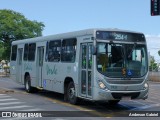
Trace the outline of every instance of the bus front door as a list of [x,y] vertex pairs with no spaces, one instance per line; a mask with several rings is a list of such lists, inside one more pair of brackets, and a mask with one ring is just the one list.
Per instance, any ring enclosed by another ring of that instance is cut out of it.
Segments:
[[38,47],[37,50],[37,87],[43,87],[42,84],[43,74],[43,70],[42,72],[43,68],[42,70],[43,66],[43,62],[44,54],[44,47],[42,46],[40,47]]
[[17,82],[21,83],[22,85],[22,60],[23,48],[18,48],[18,57],[17,61],[18,59],[17,64],[18,62],[17,66],[18,64],[17,69],[17,76],[16,74],[17,78]]
[[81,68],[80,73],[81,71],[80,80],[80,88],[81,96],[91,98],[92,96],[92,83],[91,79],[92,73],[92,52],[91,54],[92,48],[92,44],[90,43],[83,43],[85,44],[81,44],[81,50],[80,65],[81,65],[80,70]]

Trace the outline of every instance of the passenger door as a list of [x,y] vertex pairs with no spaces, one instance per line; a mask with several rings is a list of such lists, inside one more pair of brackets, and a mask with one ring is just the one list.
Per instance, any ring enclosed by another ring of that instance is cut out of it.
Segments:
[[90,43],[84,43],[82,44],[81,45],[81,50],[80,65],[81,65],[80,68],[80,90],[81,96],[86,97],[90,97],[91,99],[92,95],[92,83],[93,85],[91,78],[92,80],[92,62],[93,64],[92,55],[92,44]]
[[38,47],[37,48],[37,86],[39,87],[43,87],[42,84],[43,80],[42,82],[43,78],[43,70],[42,72],[43,68],[43,64],[44,54],[44,47],[42,46]]

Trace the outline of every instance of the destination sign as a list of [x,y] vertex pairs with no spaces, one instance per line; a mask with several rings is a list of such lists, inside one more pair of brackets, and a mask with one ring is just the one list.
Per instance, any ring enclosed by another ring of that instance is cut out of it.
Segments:
[[134,33],[126,32],[112,31],[97,31],[96,34],[96,39],[103,40],[114,40],[121,41],[136,42],[144,42],[145,40],[145,38],[143,34]]

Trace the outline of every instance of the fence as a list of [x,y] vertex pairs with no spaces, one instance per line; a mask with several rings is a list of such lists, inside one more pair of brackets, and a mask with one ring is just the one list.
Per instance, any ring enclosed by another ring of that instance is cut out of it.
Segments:
[[156,72],[154,71],[149,73],[149,77],[150,81],[160,82],[160,71]]

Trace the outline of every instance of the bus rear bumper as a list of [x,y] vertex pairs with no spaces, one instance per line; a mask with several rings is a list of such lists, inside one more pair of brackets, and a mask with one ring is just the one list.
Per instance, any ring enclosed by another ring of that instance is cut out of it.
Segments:
[[137,91],[116,91],[104,90],[97,88],[96,89],[97,92],[94,92],[97,94],[94,94],[93,99],[93,100],[98,101],[114,100],[120,100],[124,98],[125,97],[127,97],[131,99],[147,99],[148,97],[148,89],[141,90]]

